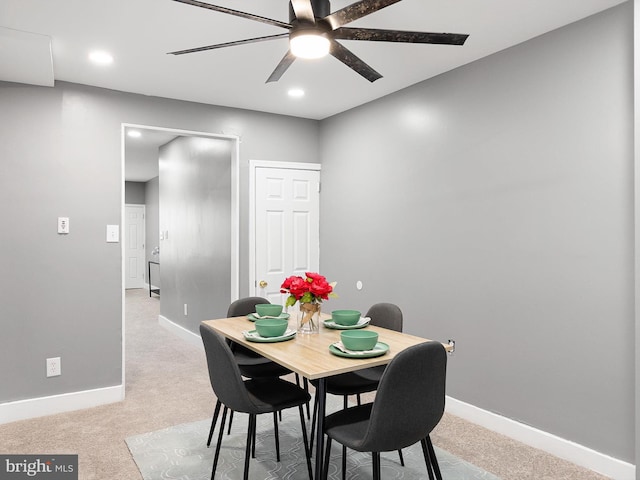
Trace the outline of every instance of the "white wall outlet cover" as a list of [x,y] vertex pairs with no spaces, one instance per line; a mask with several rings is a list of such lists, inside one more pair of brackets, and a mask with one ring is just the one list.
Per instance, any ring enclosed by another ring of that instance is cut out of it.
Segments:
[[119,225],[107,225],[107,229],[106,240],[109,243],[115,243],[119,242]]
[[61,234],[68,234],[69,232],[69,217],[58,217],[58,233]]
[[61,375],[61,357],[55,357],[53,358],[46,358],[46,376],[48,377],[57,376]]

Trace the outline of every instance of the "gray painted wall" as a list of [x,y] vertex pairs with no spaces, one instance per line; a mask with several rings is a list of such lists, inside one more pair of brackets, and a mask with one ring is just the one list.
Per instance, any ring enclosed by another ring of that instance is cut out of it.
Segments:
[[[321,123],[321,138],[316,137],[318,122],[122,93],[59,82],[54,89],[0,82],[0,206],[5,219],[21,228],[3,230],[1,238],[0,318],[3,326],[0,344],[0,402],[120,384],[121,372],[121,246],[104,243],[105,224],[119,223],[122,188],[120,165],[120,126],[122,122],[240,135],[241,295],[247,294],[248,210],[248,159],[324,162],[321,222],[322,273],[339,282],[331,307],[352,306],[364,309],[376,301],[394,301],[405,310],[407,331],[439,339],[456,338],[459,351],[449,360],[449,395],[508,416],[633,463],[633,251],[631,47],[630,3]],[[61,355],[64,375],[51,379],[44,378],[44,358]],[[66,237],[55,234],[57,216],[70,216],[71,233]],[[365,283],[362,292],[354,288],[358,278]]]
[[[56,81],[55,89],[0,82],[0,207],[4,220],[19,227],[3,230],[1,242],[0,315],[2,330],[0,343],[0,403],[122,384],[122,283],[121,244],[105,242],[106,224],[120,224],[123,189],[121,165],[121,123],[130,123],[236,135],[240,136],[241,294],[248,293],[247,259],[248,255],[248,159],[308,162],[318,162],[318,122],[309,120],[124,93]],[[45,358],[61,355],[63,376],[46,379]],[[69,216],[71,234],[64,236],[56,234],[58,216]]]
[[[161,314],[197,334],[201,320],[224,317],[231,300],[230,282],[231,276],[231,164],[236,142],[225,139],[194,137],[179,137],[160,148],[160,204],[160,229],[169,235],[161,241],[162,260],[161,275],[163,288],[161,292]],[[188,315],[184,315],[184,304],[188,304]]]
[[[160,246],[159,233],[159,177],[156,177],[145,183],[145,229],[146,241],[145,250],[146,262],[151,261],[159,261],[160,255],[156,256],[152,255],[154,248]],[[151,273],[153,285],[161,288],[161,281],[157,265],[151,265],[152,269]],[[144,277],[148,276],[148,270]]]
[[145,204],[145,183],[141,182],[135,182],[125,181],[125,204]]
[[[405,331],[439,340],[456,339],[458,352],[449,361],[448,394],[458,399],[533,426],[634,464],[634,327],[632,17],[629,3],[322,122],[321,271],[337,283],[338,298],[330,306],[364,309],[379,301],[397,302],[405,312]],[[364,283],[362,292],[355,289],[357,279]]]

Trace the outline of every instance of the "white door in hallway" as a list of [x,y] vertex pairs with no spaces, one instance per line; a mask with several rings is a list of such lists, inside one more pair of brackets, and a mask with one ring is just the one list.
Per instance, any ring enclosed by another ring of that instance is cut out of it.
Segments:
[[125,205],[125,217],[124,236],[123,240],[125,244],[125,289],[143,288],[145,281],[144,277],[145,253],[145,205]]
[[320,173],[318,169],[275,168],[257,167],[255,173],[255,294],[268,299],[273,303],[283,304],[286,299],[280,292],[280,286],[286,277],[293,275],[303,275],[307,271],[319,271],[319,207]]

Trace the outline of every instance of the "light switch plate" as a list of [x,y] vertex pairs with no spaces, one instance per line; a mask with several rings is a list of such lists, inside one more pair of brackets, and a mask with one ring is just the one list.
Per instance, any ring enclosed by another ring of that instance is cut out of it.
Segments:
[[106,240],[109,243],[115,243],[119,242],[119,225],[107,225],[107,229]]

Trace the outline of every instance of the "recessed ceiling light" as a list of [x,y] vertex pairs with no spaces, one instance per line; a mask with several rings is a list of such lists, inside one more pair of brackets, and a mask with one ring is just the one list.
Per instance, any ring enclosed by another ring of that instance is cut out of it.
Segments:
[[136,130],[129,130],[127,134],[128,136],[133,138],[137,138],[141,137],[141,132]]
[[89,59],[96,64],[105,65],[111,64],[113,61],[113,56],[105,51],[94,51],[89,54]]
[[288,91],[288,94],[290,97],[297,98],[303,97],[305,94],[304,90],[303,90],[299,88],[293,88]]

